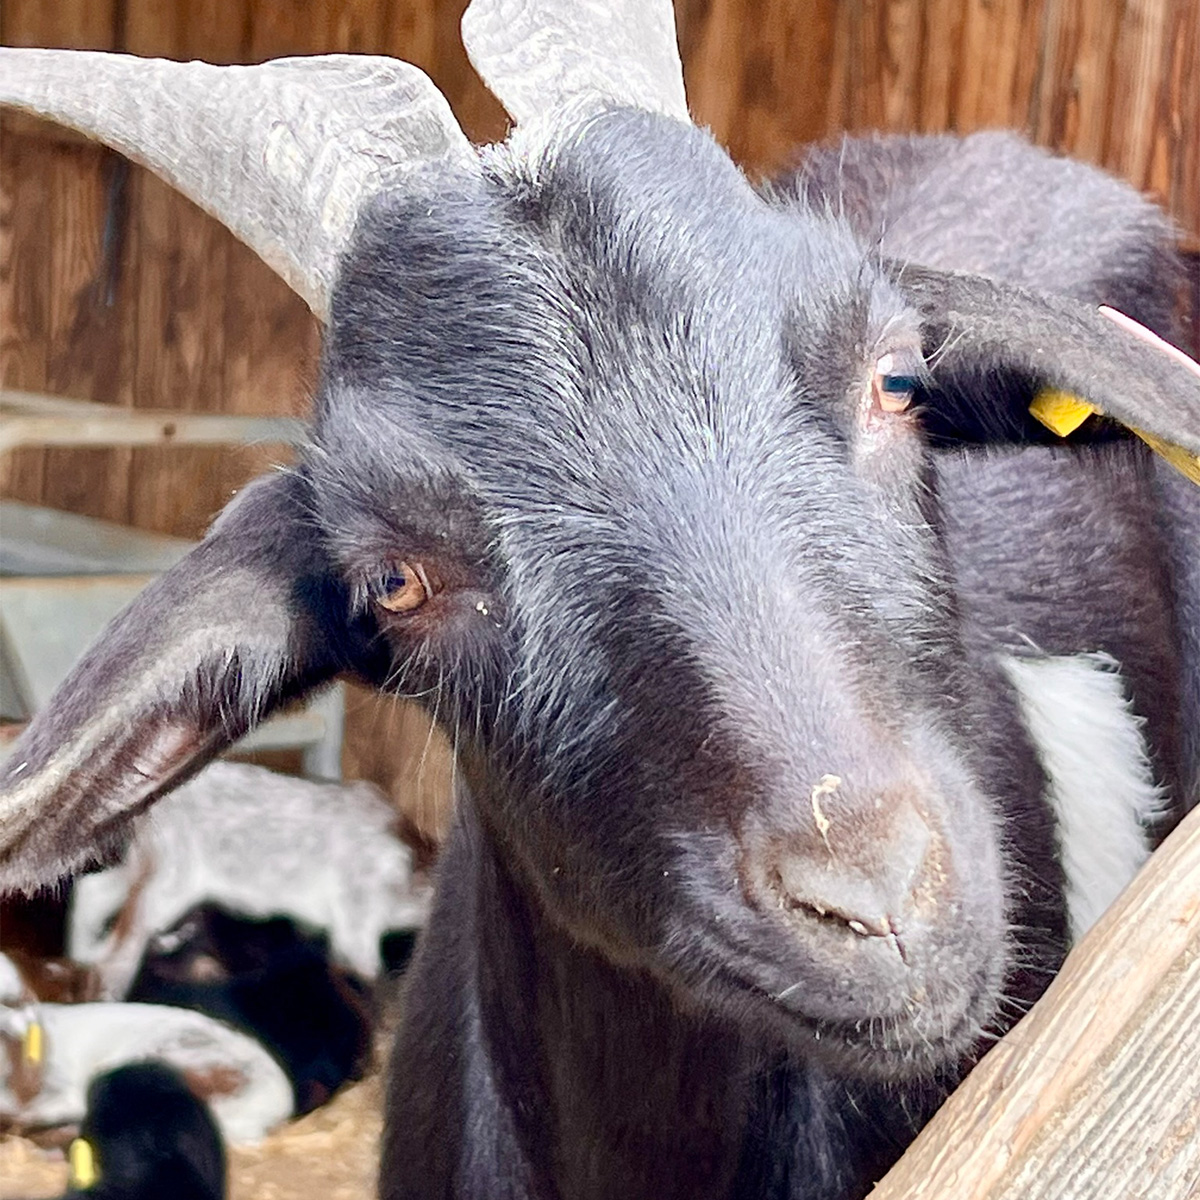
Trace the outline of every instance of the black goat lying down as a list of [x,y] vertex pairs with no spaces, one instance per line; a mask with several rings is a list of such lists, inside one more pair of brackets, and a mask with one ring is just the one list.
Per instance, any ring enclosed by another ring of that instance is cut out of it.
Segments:
[[796,176],[762,195],[686,116],[668,6],[483,2],[463,21],[473,58],[520,124],[508,144],[473,152],[426,79],[400,63],[347,58],[226,69],[6,50],[0,79],[10,101],[75,124],[145,160],[228,222],[291,280],[329,324],[311,443],[298,467],[247,488],[190,558],[155,584],[102,636],[11,756],[0,811],[0,883],[30,889],[111,850],[126,820],[273,708],[343,672],[422,699],[455,736],[462,789],[392,1066],[381,1184],[384,1197],[852,1197],[862,1195],[974,1059],[1041,991],[1067,949],[1190,802],[1200,780],[1200,492],[1114,422],[1093,416],[1069,443],[1039,431],[1026,412],[1043,389],[1061,389],[1194,461],[1200,450],[1200,372],[1102,303],[1169,337],[1174,270],[1166,221],[1123,184],[1001,137],[853,142],[810,157]]
[[305,1114],[323,1103],[348,1080],[360,1078],[370,1059],[372,1022],[366,985],[330,961],[328,938],[285,917],[258,920],[241,916],[215,904],[200,904],[187,911],[175,925],[151,938],[126,997],[129,1001],[187,1008],[202,1012],[256,1038],[284,1068],[293,1087],[296,1114]]

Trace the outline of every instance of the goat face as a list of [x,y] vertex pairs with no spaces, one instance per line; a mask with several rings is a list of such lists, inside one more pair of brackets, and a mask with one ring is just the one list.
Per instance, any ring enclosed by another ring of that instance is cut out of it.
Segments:
[[[326,368],[312,444],[297,471],[249,487],[189,558],[153,584],[100,638],[22,739],[0,778],[0,887],[34,887],[118,846],[127,819],[272,710],[341,672],[423,699],[454,735],[472,806],[515,885],[559,928],[613,962],[665,980],[681,1004],[745,1015],[848,1068],[897,1079],[955,1063],[998,1009],[1006,970],[1024,958],[1027,889],[1034,871],[1013,838],[1000,853],[1001,797],[981,790],[996,760],[995,708],[958,633],[922,407],[949,438],[958,412],[943,383],[991,372],[1039,385],[1072,389],[1128,424],[1200,454],[1200,383],[1190,367],[1123,333],[1085,304],[976,277],[888,266],[829,214],[767,204],[701,132],[643,112],[613,108],[563,122],[548,138],[534,124],[467,165],[424,163],[364,212],[333,291]],[[937,352],[936,379],[927,379],[921,353]]]
[[387,647],[380,682],[420,697],[454,729],[463,776],[510,869],[554,921],[613,961],[660,975],[685,1002],[758,1007],[766,1017],[848,1061],[891,1073],[961,1055],[992,1011],[1005,966],[1005,897],[992,802],[976,784],[962,725],[967,685],[950,606],[922,435],[904,394],[924,370],[918,314],[841,223],[803,209],[770,208],[704,134],[665,119],[617,109],[546,149],[496,153],[487,176],[453,203],[419,196],[378,205],[364,221],[335,297],[325,386],[307,471],[320,528],[359,608]]

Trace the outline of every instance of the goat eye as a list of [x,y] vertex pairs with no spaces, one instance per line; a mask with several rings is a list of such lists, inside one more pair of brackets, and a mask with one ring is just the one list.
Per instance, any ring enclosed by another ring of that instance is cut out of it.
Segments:
[[420,564],[411,565],[403,561],[383,580],[376,601],[379,606],[391,612],[409,612],[423,605],[433,593],[427,577]]
[[872,399],[875,407],[886,413],[900,413],[911,405],[916,391],[920,384],[922,363],[915,354],[906,355],[898,352],[885,354],[877,361],[872,381]]

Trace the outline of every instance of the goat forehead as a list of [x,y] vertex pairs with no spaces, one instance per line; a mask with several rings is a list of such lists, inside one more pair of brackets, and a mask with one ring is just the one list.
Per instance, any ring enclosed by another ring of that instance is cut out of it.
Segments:
[[[568,478],[538,482],[570,485],[586,460],[588,483],[608,463],[622,470],[641,448],[678,457],[711,453],[713,439],[724,434],[738,447],[777,436],[796,382],[784,343],[790,330],[836,324],[839,310],[863,309],[885,286],[865,268],[862,250],[837,222],[770,209],[706,135],[670,121],[618,110],[592,119],[566,139],[495,151],[484,179],[432,177],[427,195],[389,198],[365,219],[334,304],[329,379],[372,393],[381,428],[418,429],[472,471],[478,485],[506,494],[516,468],[531,463],[566,471]],[[328,389],[322,427],[338,423],[335,386]]]

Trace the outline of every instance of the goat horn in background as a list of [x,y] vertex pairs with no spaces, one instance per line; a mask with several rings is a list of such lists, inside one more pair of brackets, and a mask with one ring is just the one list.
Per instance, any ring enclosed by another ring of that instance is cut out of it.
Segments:
[[473,159],[474,153],[441,93],[422,71],[408,63],[384,57],[345,55],[282,59],[254,66],[213,66],[100,52],[0,48],[0,103],[57,121],[97,139],[158,174],[243,239],[302,296],[316,315],[324,319],[339,259],[364,201],[376,192],[393,187],[413,163],[438,158]]
[[521,124],[567,103],[584,98],[609,99],[690,121],[675,33],[674,14],[670,0],[473,0],[462,18],[462,37],[474,68],[516,121]]

